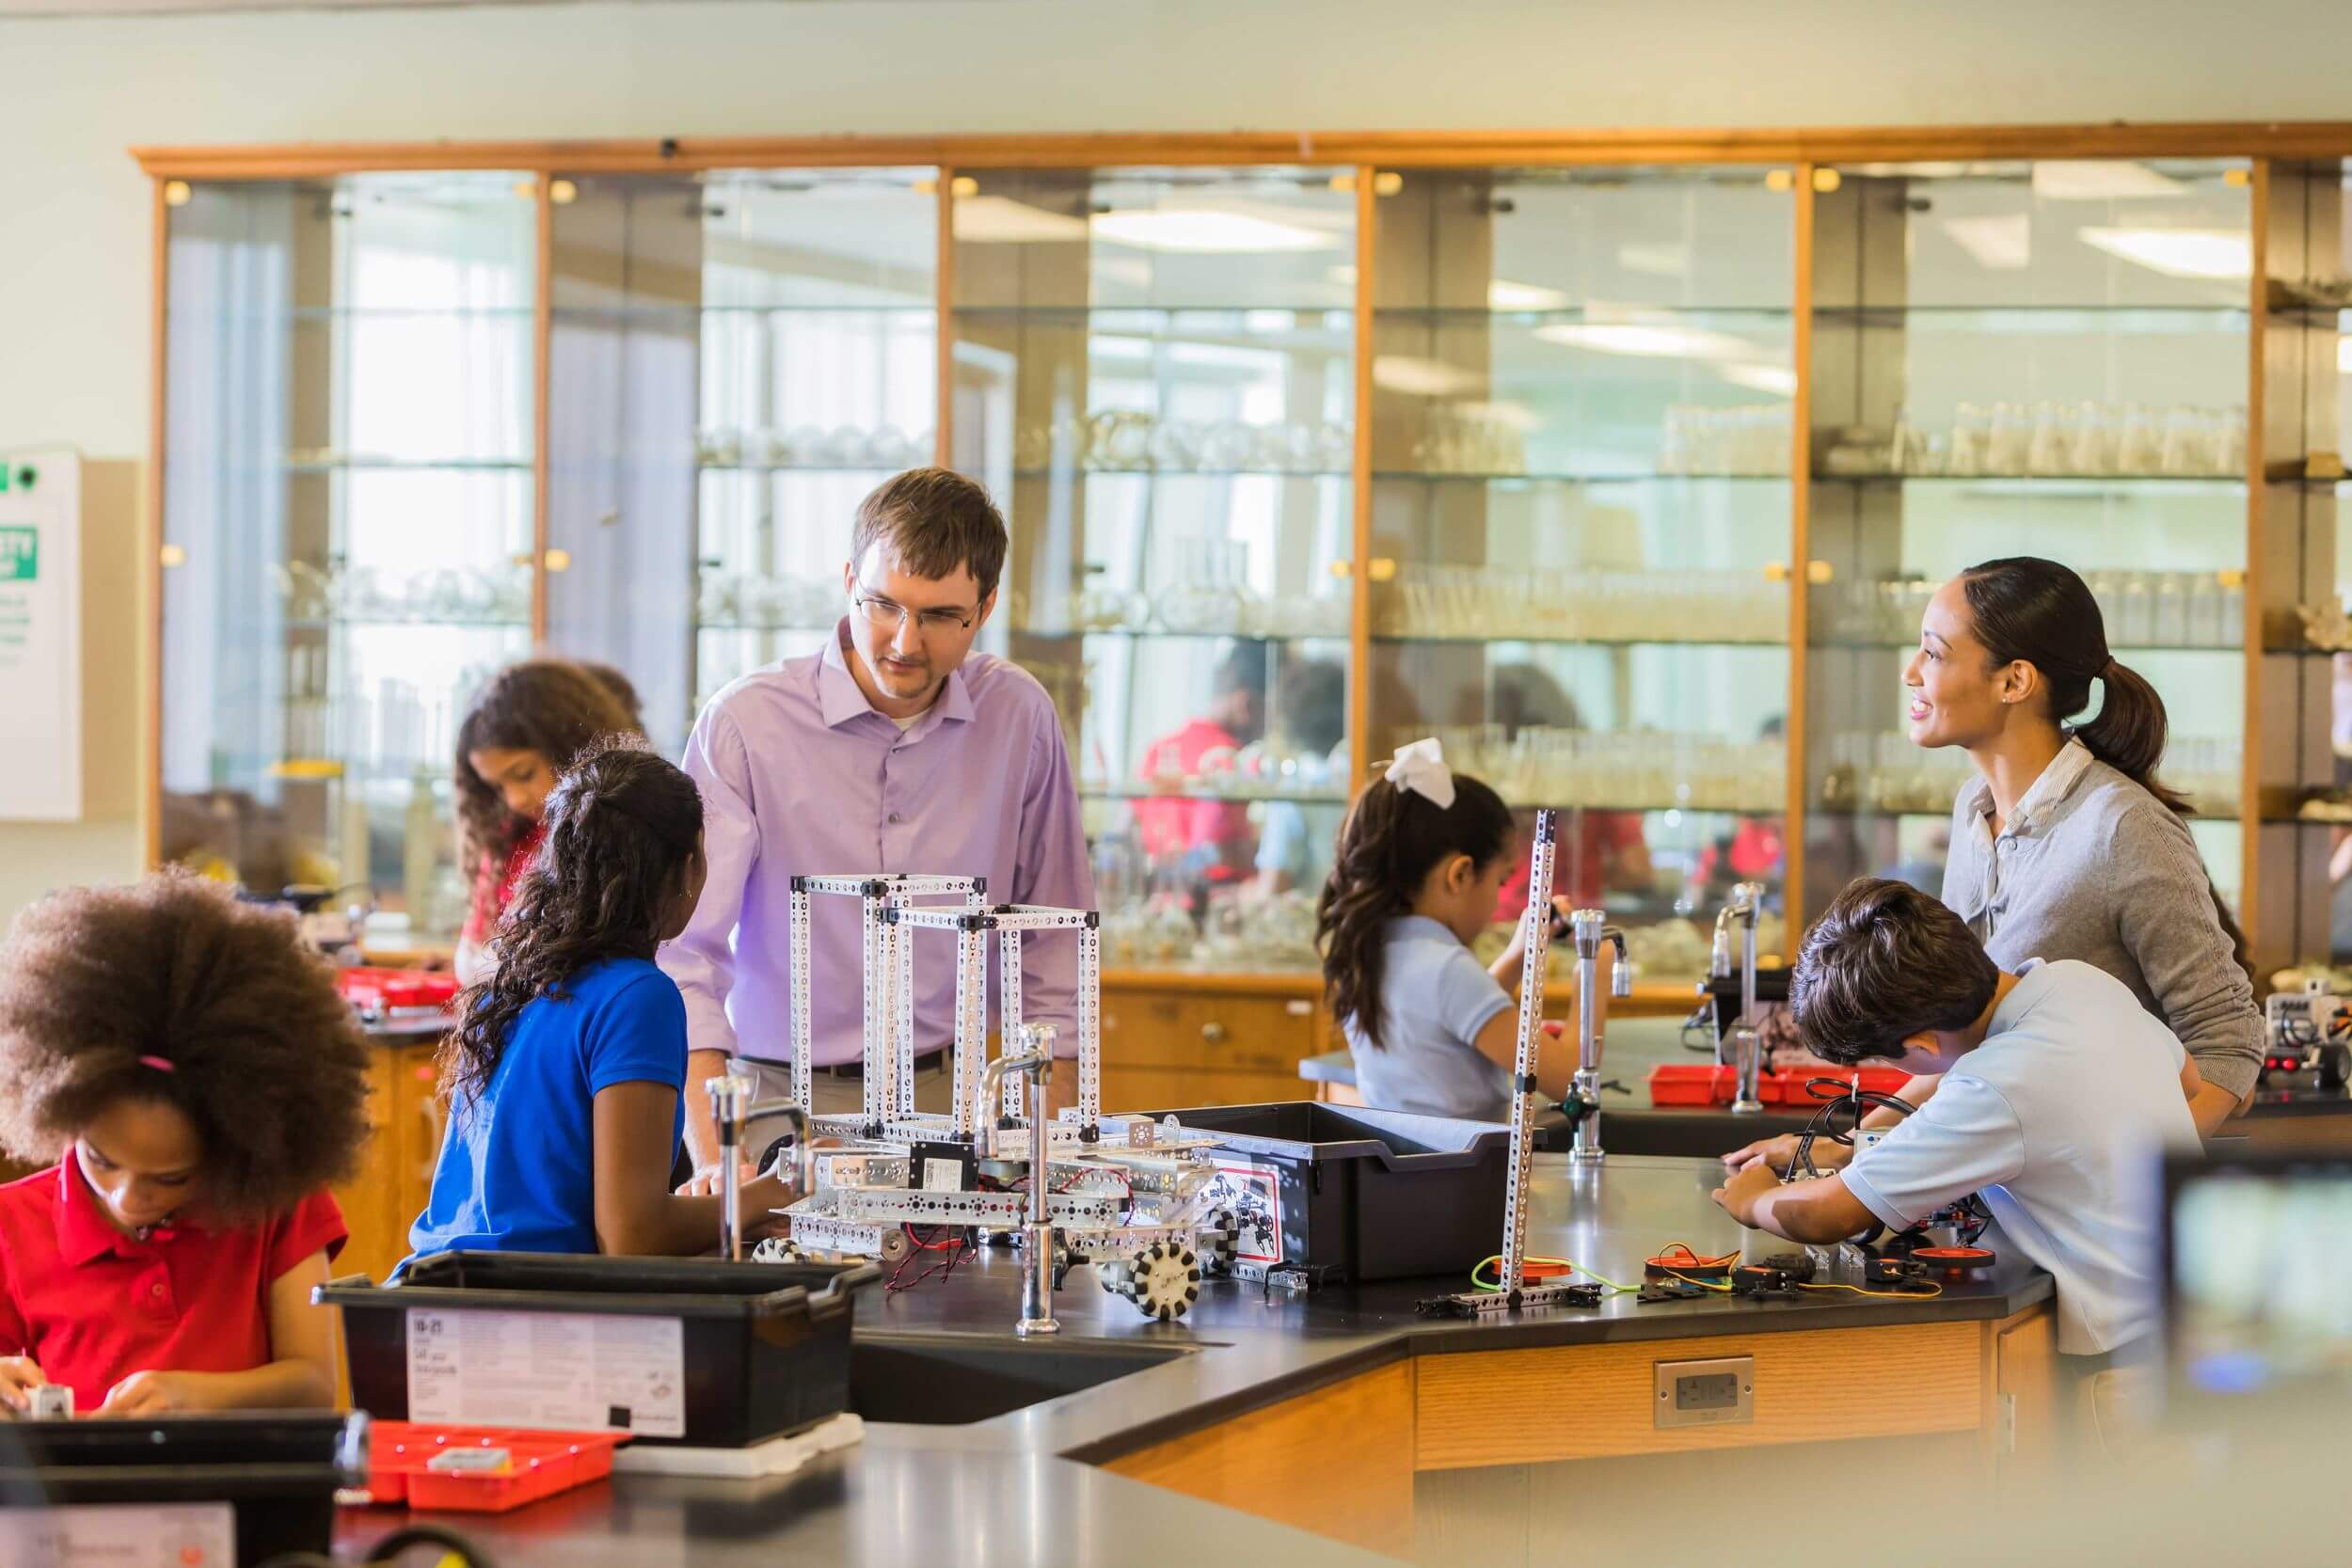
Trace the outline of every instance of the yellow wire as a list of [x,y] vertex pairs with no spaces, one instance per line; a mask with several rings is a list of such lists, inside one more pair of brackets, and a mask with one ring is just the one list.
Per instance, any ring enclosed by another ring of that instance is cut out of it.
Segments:
[[1845,1291],[1877,1299],[1919,1300],[1931,1299],[1942,1294],[1942,1287],[1931,1281],[1926,1281],[1931,1287],[1930,1292],[1873,1291],[1840,1283],[1800,1284],[1799,1289],[1820,1291]]
[[[1630,1293],[1638,1288],[1620,1284],[1569,1259],[1529,1257],[1524,1262],[1565,1268],[1585,1275],[1613,1291]],[[1493,1255],[1484,1259],[1472,1269],[1470,1276],[1474,1289],[1499,1293],[1503,1288],[1500,1282],[1489,1284],[1480,1277],[1489,1267],[1501,1263],[1501,1255]]]

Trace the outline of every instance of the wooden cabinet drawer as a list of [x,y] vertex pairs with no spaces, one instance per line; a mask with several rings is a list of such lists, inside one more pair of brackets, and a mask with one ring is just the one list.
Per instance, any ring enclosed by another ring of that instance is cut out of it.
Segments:
[[1191,1069],[1268,1073],[1293,1072],[1298,1061],[1314,1053],[1318,1031],[1315,1004],[1306,998],[1136,990],[1104,992],[1103,1035],[1106,1061]]

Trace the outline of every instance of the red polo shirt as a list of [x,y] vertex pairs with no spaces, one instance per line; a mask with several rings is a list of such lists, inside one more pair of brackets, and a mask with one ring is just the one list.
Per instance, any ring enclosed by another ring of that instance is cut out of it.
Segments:
[[138,1370],[244,1371],[272,1361],[268,1295],[275,1281],[315,1252],[337,1252],[347,1235],[339,1206],[325,1190],[262,1224],[217,1230],[185,1220],[142,1243],[109,1222],[70,1151],[59,1164],[0,1188],[0,1354],[30,1355],[52,1383],[72,1386],[79,1414],[95,1411],[117,1382]]

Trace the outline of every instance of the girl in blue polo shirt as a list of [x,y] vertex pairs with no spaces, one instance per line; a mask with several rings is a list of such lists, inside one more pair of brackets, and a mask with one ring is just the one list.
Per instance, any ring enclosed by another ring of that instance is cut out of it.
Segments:
[[[548,797],[546,851],[521,882],[493,944],[494,971],[458,998],[462,1022],[443,1048],[443,1079],[452,1117],[426,1208],[411,1229],[412,1258],[458,1249],[569,1254],[686,1255],[716,1246],[721,1198],[674,1196],[668,1180],[682,1131],[688,1058],[685,1006],[676,987],[652,961],[658,945],[684,930],[704,887],[703,809],[696,786],[681,770],[634,742],[615,741],[581,756]],[[744,1182],[739,1207],[746,1235],[759,1235],[796,1196],[779,1178]]]
[[[1470,948],[1492,918],[1502,887],[1514,869],[1515,827],[1508,807],[1490,787],[1471,777],[1451,773],[1434,738],[1400,750],[1385,775],[1363,791],[1343,826],[1318,908],[1318,935],[1330,1005],[1355,1056],[1358,1090],[1370,1107],[1485,1120],[1507,1120],[1512,1097],[1508,1074],[1517,1052],[1516,993],[1522,973],[1524,926],[1491,968],[1478,964]],[[1556,1101],[1564,1096],[1576,1065],[1548,1025],[1538,1061],[1537,1085]]]

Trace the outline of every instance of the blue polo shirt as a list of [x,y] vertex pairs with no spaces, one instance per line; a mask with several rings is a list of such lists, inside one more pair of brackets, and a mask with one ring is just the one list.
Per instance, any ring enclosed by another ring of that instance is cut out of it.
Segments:
[[411,1227],[412,1259],[456,1249],[583,1254],[598,1252],[594,1213],[593,1102],[597,1091],[623,1083],[657,1083],[680,1093],[673,1137],[681,1136],[688,1053],[685,1006],[675,984],[650,961],[624,958],[598,961],[526,1006],[510,1026],[503,1053],[477,1100],[453,1103],[426,1209]]
[[1356,1067],[1358,1090],[1369,1108],[1493,1121],[1510,1117],[1510,1072],[1477,1051],[1474,1041],[1487,1022],[1513,1005],[1509,994],[1452,931],[1435,919],[1417,915],[1393,918],[1385,927],[1381,989],[1382,1043],[1375,1048],[1352,1018],[1343,1026]]

